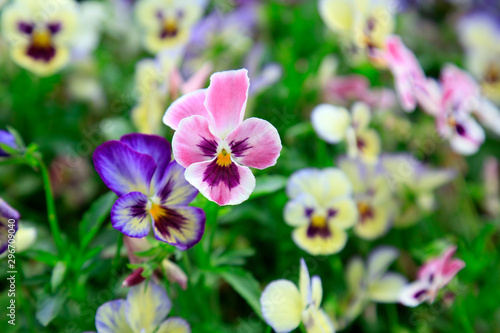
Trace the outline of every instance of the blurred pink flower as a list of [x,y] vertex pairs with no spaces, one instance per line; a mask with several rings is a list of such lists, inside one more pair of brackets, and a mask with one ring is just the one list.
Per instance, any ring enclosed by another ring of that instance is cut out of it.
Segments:
[[456,250],[456,246],[451,246],[443,252],[442,256],[427,261],[418,271],[418,279],[404,288],[400,295],[400,302],[405,305],[410,307],[414,307],[426,301],[429,303],[433,303],[436,298],[438,291],[448,284],[459,271],[465,267],[465,263],[461,260],[452,258]]

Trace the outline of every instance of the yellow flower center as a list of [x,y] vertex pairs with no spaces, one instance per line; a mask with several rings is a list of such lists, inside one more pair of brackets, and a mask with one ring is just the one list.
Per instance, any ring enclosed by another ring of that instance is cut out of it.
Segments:
[[157,221],[159,220],[166,215],[166,211],[160,205],[153,203],[149,211],[155,221]]
[[324,216],[318,215],[316,215],[316,214],[312,216],[311,221],[311,226],[314,227],[318,228],[322,228],[326,227],[327,221],[327,220]]
[[176,20],[171,18],[168,18],[163,21],[163,34],[167,37],[172,37],[178,34],[178,28]]
[[51,43],[51,35],[49,31],[48,30],[44,30],[42,31],[35,31],[32,38],[33,38],[32,42],[35,47],[43,48],[47,48],[50,47]]
[[216,163],[220,166],[221,166],[225,167],[230,165],[232,162],[230,156],[232,154],[228,153],[225,149],[221,149],[223,150],[218,154]]

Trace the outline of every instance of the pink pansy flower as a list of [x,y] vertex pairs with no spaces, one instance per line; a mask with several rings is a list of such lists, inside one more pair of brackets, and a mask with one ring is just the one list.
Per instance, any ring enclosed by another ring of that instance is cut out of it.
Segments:
[[243,121],[248,96],[249,80],[246,69],[214,73],[211,77],[209,87],[185,95],[173,103],[167,110],[163,119],[164,123],[176,131],[173,138],[173,153],[178,163],[186,168],[185,178],[208,199],[222,205],[236,205],[248,199],[255,186],[255,178],[248,167],[263,169],[274,165],[279,157],[282,146],[277,130],[267,121],[255,118],[250,118]]
[[399,36],[392,35],[386,39],[386,44],[385,59],[389,68],[393,75],[395,80],[395,86],[401,105],[405,111],[413,112],[417,104],[416,92],[415,92],[417,84],[425,79],[425,75],[417,59],[411,50],[410,50],[404,45]]
[[414,307],[426,301],[429,303],[433,303],[437,295],[438,291],[448,284],[452,279],[461,269],[465,267],[465,263],[461,260],[452,258],[456,250],[456,246],[452,246],[447,249],[444,252],[440,257],[429,260],[418,270],[418,280],[415,281],[406,286],[402,291],[399,299],[402,304],[410,307]]

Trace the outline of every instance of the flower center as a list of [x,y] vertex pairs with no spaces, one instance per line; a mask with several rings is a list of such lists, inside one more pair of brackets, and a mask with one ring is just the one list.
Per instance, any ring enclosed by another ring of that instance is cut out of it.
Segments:
[[357,202],[358,210],[360,216],[361,222],[365,222],[368,219],[373,219],[374,215],[372,208],[368,203],[364,202]]
[[218,154],[216,163],[220,166],[226,167],[227,166],[231,165],[232,162],[230,156],[232,155],[225,150],[227,149],[222,149],[222,151]]
[[178,33],[178,26],[176,20],[172,18],[168,18],[163,21],[163,24],[161,36],[162,38],[175,37]]
[[324,216],[320,215],[314,214],[311,219],[311,226],[317,228],[324,228],[326,225],[327,220],[326,219]]
[[164,208],[160,205],[154,203],[153,202],[149,211],[155,221],[157,221],[161,220],[161,218],[166,216],[166,212]]
[[51,46],[51,35],[49,31],[48,30],[45,30],[41,31],[35,31],[33,34],[32,41],[32,45],[37,48],[44,49],[50,48]]

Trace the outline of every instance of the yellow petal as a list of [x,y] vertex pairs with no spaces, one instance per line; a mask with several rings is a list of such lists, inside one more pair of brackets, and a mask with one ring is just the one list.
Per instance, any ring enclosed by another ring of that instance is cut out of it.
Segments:
[[298,246],[305,251],[313,255],[327,255],[336,253],[340,251],[344,248],[347,241],[347,233],[342,229],[334,227],[329,224],[328,227],[330,231],[330,235],[327,238],[320,235],[308,236],[308,231],[307,233],[308,226],[299,227],[294,230],[292,234],[292,238],[296,244]]
[[352,28],[352,26],[354,19],[354,13],[353,9],[349,0],[320,0],[319,5],[319,12],[325,24],[331,29],[336,32],[345,33]]
[[341,142],[345,139],[346,131],[351,122],[351,118],[347,109],[327,104],[320,104],[314,108],[311,114],[311,121],[315,131],[319,137],[329,143],[334,144]]

